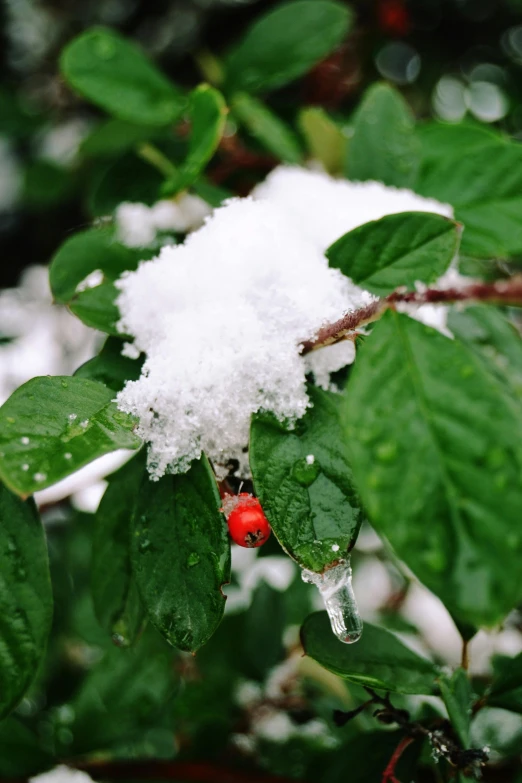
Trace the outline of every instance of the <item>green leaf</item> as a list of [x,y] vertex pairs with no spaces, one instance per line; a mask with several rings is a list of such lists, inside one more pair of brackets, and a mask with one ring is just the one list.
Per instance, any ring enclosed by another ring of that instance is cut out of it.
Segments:
[[291,129],[276,115],[265,106],[261,101],[244,93],[238,93],[233,96],[231,103],[234,116],[264,148],[284,162],[297,164],[302,162],[302,153],[296,136]]
[[75,377],[85,378],[102,383],[114,391],[120,391],[128,380],[138,380],[141,374],[142,359],[131,359],[121,354],[123,344],[122,340],[110,336],[106,341],[100,353],[80,366],[74,373]]
[[189,187],[198,177],[212,157],[221,139],[225,125],[227,110],[225,101],[221,93],[208,85],[202,84],[190,93],[189,110],[189,116],[191,123],[191,130],[188,154],[179,172],[173,179],[166,182],[163,188],[164,195],[171,196]]
[[173,122],[180,116],[185,104],[185,99],[177,88],[151,63],[138,46],[122,37],[113,30],[97,27],[83,32],[69,43],[62,53],[60,62],[62,73],[71,86],[79,93],[117,118],[133,123],[157,126],[166,125]]
[[506,316],[504,312],[489,305],[466,306],[461,312],[453,307],[448,316],[448,327],[453,334],[477,353],[484,360],[488,369],[495,372],[512,390],[516,397],[522,398],[522,340],[518,329]]
[[123,154],[140,143],[154,138],[158,135],[162,135],[166,131],[146,125],[132,123],[117,119],[110,118],[96,127],[83,141],[80,147],[80,153],[87,157],[110,157]]
[[92,557],[92,572],[91,587],[95,611],[100,624],[113,635],[119,645],[128,645],[133,643],[140,629],[143,619],[143,612],[132,573],[130,552],[132,520],[141,484],[146,472],[144,455],[139,454],[109,478],[109,483],[96,513]]
[[416,178],[419,166],[420,154],[419,142],[415,134],[414,119],[408,106],[398,91],[386,84],[379,83],[370,87],[354,117],[353,134],[349,141],[345,172],[347,177],[352,180],[378,180],[387,185],[399,187],[411,187]]
[[71,703],[75,715],[74,728],[74,737],[72,745],[63,746],[61,755],[77,755],[110,748],[116,742],[135,740],[151,728],[163,709],[172,699],[177,677],[171,652],[155,633],[145,633],[139,644],[129,649],[111,648],[89,673]]
[[2,780],[25,779],[46,771],[55,764],[51,755],[43,749],[38,737],[18,719],[14,717],[10,717],[0,722],[0,775]]
[[460,621],[480,626],[497,624],[522,597],[518,575],[522,548],[520,525],[522,454],[519,435],[522,424],[522,411],[480,358],[465,346],[403,315],[389,311],[374,328],[358,355],[345,396],[343,415],[355,479],[370,519],[377,531],[387,537],[398,555]]
[[0,476],[10,488],[22,496],[26,496],[55,483],[96,458],[120,448],[136,449],[141,445],[141,440],[131,432],[136,422],[132,417],[119,411],[113,401],[114,393],[100,383],[75,377],[47,377],[36,377],[17,389],[0,409]]
[[470,682],[466,673],[462,668],[457,668],[451,677],[442,676],[439,680],[439,688],[452,725],[461,742],[464,749],[470,748],[469,737],[471,718],[471,691]]
[[351,24],[352,15],[348,8],[339,3],[328,0],[296,0],[273,9],[255,22],[229,57],[227,64],[227,82],[231,91],[244,90],[251,93],[275,89],[302,76],[337,47],[345,37]]
[[0,719],[16,706],[35,677],[44,654],[51,625],[53,604],[47,552],[44,532],[33,500],[23,501],[14,495],[5,486],[0,485]]
[[522,252],[522,226],[520,222],[520,215],[522,208],[522,149],[518,143],[498,140],[474,150],[472,154],[450,155],[440,159],[435,164],[424,166],[415,189],[422,195],[452,204],[455,208],[455,217],[465,225],[461,252],[478,257],[505,257]]
[[345,679],[356,684],[382,690],[408,694],[432,694],[436,689],[436,679],[438,671],[432,663],[406,647],[397,637],[385,629],[365,622],[363,635],[357,643],[349,645],[341,642],[332,634],[328,617],[326,612],[316,612],[306,619],[301,630],[301,639],[305,654],[317,661],[320,665]]
[[194,462],[186,474],[168,475],[156,482],[145,480],[141,486],[134,521],[134,533],[132,539],[132,557],[134,571],[143,602],[151,620],[170,644],[187,651],[195,651],[208,641],[218,626],[224,613],[225,597],[220,588],[228,581],[230,572],[230,546],[224,519],[220,511],[220,500],[215,479],[207,460],[203,458]]
[[298,121],[300,129],[306,141],[307,147],[311,158],[320,162],[328,173],[336,175],[343,171],[346,148],[346,137],[342,130],[323,109],[316,107],[307,107],[300,112]]
[[[345,555],[354,545],[363,516],[353,484],[351,471],[341,433],[338,396],[311,386],[308,391],[312,406],[292,430],[288,428],[268,414],[256,414],[252,421],[250,447],[250,462],[257,494],[275,534],[283,547],[301,566],[320,573],[329,565]],[[313,464],[308,464],[306,459],[311,454],[314,458]]]
[[103,282],[101,284],[78,293],[69,304],[69,310],[88,326],[113,336],[122,336],[116,325],[120,319],[120,313],[115,301],[120,293],[112,282]]
[[261,581],[254,592],[250,606],[245,618],[244,639],[243,651],[247,670],[251,676],[262,679],[266,676],[267,672],[279,663],[284,657],[284,649],[282,639],[285,626],[285,607],[282,594],[268,585],[265,581]]
[[496,707],[522,714],[522,652],[516,656],[512,658],[505,656],[496,656],[493,660],[494,675],[489,692],[486,696],[488,706]]
[[89,229],[75,234],[64,242],[52,259],[49,272],[51,291],[56,302],[67,303],[75,296],[78,285],[90,274],[96,270],[102,270],[105,279],[113,281],[120,277],[124,271],[136,269],[140,261],[145,258],[144,251],[127,248],[115,240],[114,233],[110,227]]
[[436,214],[419,212],[406,212],[387,216],[365,224],[347,233],[334,243],[326,252],[330,266],[339,269],[356,283],[375,294],[383,296],[400,286],[414,287],[416,281],[432,283],[445,272],[458,250],[460,235],[459,226],[455,222]]
[[115,162],[110,163],[92,183],[88,197],[88,207],[91,214],[95,217],[102,217],[111,215],[122,202],[137,202],[152,205],[160,198],[160,188],[165,178],[152,166],[133,153],[128,153]]
[[424,163],[443,160],[449,156],[453,158],[461,155],[465,156],[475,152],[479,149],[501,139],[498,133],[494,133],[483,125],[467,123],[449,123],[434,121],[418,124],[416,133],[421,143],[421,155]]

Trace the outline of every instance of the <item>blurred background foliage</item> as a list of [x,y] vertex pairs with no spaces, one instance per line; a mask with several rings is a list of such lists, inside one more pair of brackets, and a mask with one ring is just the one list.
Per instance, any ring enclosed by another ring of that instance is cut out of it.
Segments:
[[[119,761],[154,759],[139,777],[156,780],[167,774],[176,780],[194,779],[193,760],[206,765],[207,780],[264,780],[263,769],[272,776],[328,782],[378,781],[400,737],[393,727],[380,726],[366,713],[340,729],[333,721],[333,709],[352,709],[367,698],[362,688],[345,683],[302,656],[297,631],[315,599],[273,537],[259,553],[236,553],[227,615],[211,643],[194,657],[170,650],[151,627],[146,629],[136,649],[122,650],[100,628],[93,611],[90,587],[90,552],[94,515],[80,498],[41,506],[49,543],[55,601],[54,625],[46,661],[35,683],[14,714],[0,724],[0,779],[23,779],[63,760],[91,757],[90,774],[110,758],[113,779],[131,779]],[[160,176],[132,151],[140,139],[139,128],[107,133],[107,119],[67,88],[57,68],[58,55],[67,42],[90,25],[107,25],[136,40],[174,82],[187,89],[219,71],[219,59],[258,15],[277,4],[268,0],[93,0],[89,2],[6,0],[2,6],[0,108],[0,240],[2,244],[1,287],[14,287],[25,267],[47,262],[65,238],[126,199],[155,200]],[[352,0],[356,21],[344,45],[303,78],[267,96],[267,105],[302,132],[297,118],[303,106],[323,107],[343,129],[367,86],[378,79],[398,86],[419,119],[435,118],[454,123],[465,121],[493,127],[522,140],[522,1],[514,0]],[[356,587],[363,615],[401,633],[440,664],[459,664],[461,638],[441,604],[400,570],[371,530],[363,529],[353,561]],[[241,131],[237,151],[238,128],[231,122],[207,174],[215,186],[243,194],[278,162]],[[522,741],[522,711],[488,707],[474,725],[474,745],[491,744],[495,766],[484,774],[486,780],[517,780]],[[522,615],[514,611],[500,634],[479,633],[473,643],[474,688],[480,693],[493,654],[499,667],[503,656],[522,650]],[[414,746],[405,753],[395,773],[402,780],[441,779],[417,758],[430,750]],[[408,707],[413,718],[444,714],[438,699],[396,697],[394,704]],[[181,130],[157,141],[175,160],[183,158],[187,142]],[[224,778],[223,765],[237,771]]]

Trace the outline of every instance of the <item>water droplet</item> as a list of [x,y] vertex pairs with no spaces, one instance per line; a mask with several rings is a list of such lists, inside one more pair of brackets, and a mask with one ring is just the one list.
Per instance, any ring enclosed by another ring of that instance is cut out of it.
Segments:
[[25,472],[29,470],[30,465],[26,463],[21,465],[21,470]]
[[38,482],[43,482],[47,478],[47,474],[43,472],[38,472],[33,475],[33,479]]
[[28,445],[30,442],[30,438],[26,436],[24,436],[20,438],[20,442],[24,445]]
[[96,53],[101,59],[108,60],[113,58],[115,54],[115,46],[112,41],[105,37],[100,37],[96,42],[95,49]]
[[321,470],[319,463],[316,459],[311,463],[308,461],[308,457],[295,462],[292,469],[292,478],[296,480],[301,486],[308,487],[316,480]]
[[68,382],[66,380],[62,379],[61,382],[61,386],[64,388],[68,388]]
[[312,454],[310,454],[306,456],[306,463],[309,465],[313,465],[315,461],[315,456]]
[[303,581],[314,584],[318,589],[324,601],[326,610],[328,614],[333,632],[340,641],[348,644],[356,642],[361,638],[363,625],[359,613],[352,585],[352,572],[349,558],[321,574],[304,569],[302,575]]
[[118,633],[113,633],[111,638],[113,643],[117,646],[120,647],[126,647],[128,646],[128,642],[124,636],[122,634]]
[[68,452],[64,454],[64,458],[67,460],[68,460],[72,459],[72,454],[69,452]]
[[187,566],[190,567],[197,565],[200,561],[200,557],[198,553],[197,552],[194,552],[190,553],[187,559]]
[[379,460],[385,462],[390,462],[394,460],[397,455],[397,444],[393,442],[383,442],[377,447],[376,451],[376,455]]
[[340,547],[338,544],[333,544],[331,548],[333,552],[335,552],[339,551]]
[[77,419],[77,414],[73,413],[72,413],[68,415],[69,422],[70,420],[71,422]]
[[139,544],[138,549],[139,547],[139,551],[143,553],[149,550],[151,546],[151,543],[149,539],[143,539]]
[[89,426],[89,420],[87,419],[80,422],[80,426],[85,429],[86,428]]

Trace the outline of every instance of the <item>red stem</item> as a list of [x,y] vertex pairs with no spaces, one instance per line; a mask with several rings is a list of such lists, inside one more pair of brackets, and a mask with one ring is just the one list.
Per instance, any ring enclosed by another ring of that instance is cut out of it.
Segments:
[[406,748],[413,742],[413,738],[409,737],[404,737],[399,743],[392,755],[388,764],[383,773],[382,779],[382,783],[400,783],[395,776],[395,769],[398,762]]

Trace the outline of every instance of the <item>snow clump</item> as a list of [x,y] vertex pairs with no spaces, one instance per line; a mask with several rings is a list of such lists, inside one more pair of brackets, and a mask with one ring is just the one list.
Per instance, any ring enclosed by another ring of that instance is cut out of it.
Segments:
[[452,215],[451,207],[377,183],[352,183],[333,179],[326,174],[289,167],[279,167],[254,191],[253,197],[232,199],[216,210],[203,227],[188,236],[183,245],[164,246],[157,257],[119,279],[120,331],[134,337],[136,348],[147,355],[140,380],[128,382],[117,398],[120,409],[140,417],[139,433],[149,444],[149,473],[157,480],[167,471],[182,472],[204,451],[217,465],[240,455],[247,444],[251,414],[261,409],[269,410],[280,420],[293,424],[304,414],[309,404],[304,375],[312,369],[318,382],[327,385],[329,373],[354,361],[353,344],[347,342],[300,357],[299,342],[312,337],[323,324],[337,320],[346,312],[368,304],[373,296],[355,285],[338,270],[329,268],[323,251],[341,235],[363,223],[393,213],[416,210]]

